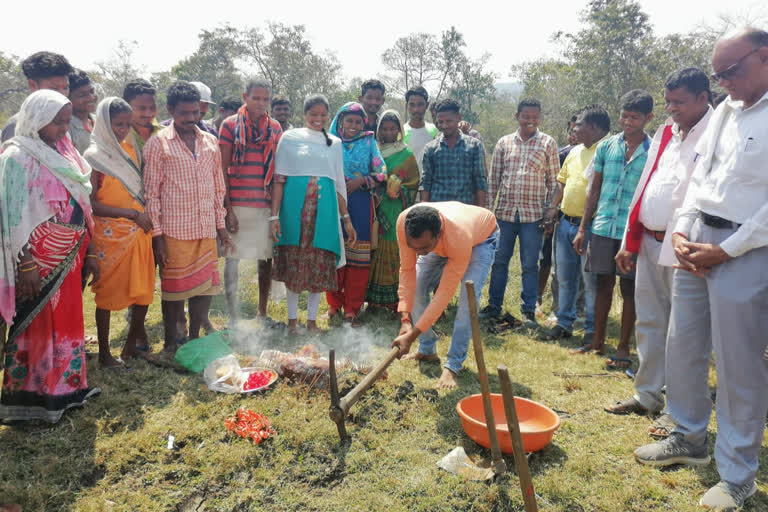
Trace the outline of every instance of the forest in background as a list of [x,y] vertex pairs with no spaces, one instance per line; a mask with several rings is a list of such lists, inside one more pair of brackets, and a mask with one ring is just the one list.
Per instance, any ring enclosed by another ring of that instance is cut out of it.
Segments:
[[[489,53],[470,53],[471,43],[454,27],[435,33],[412,33],[399,38],[380,56],[381,72],[377,77],[345,77],[344,67],[332,50],[312,46],[306,26],[269,22],[261,26],[243,28],[226,25],[200,31],[198,49],[166,71],[150,72],[133,58],[140,41],[120,41],[109,60],[97,63],[93,69],[85,69],[98,85],[100,95],[121,95],[124,83],[136,77],[147,78],[158,90],[159,117],[165,117],[164,92],[175,79],[204,81],[212,90],[214,101],[241,94],[245,81],[256,76],[269,79],[275,93],[286,95],[294,106],[294,125],[301,125],[301,105],[306,94],[321,92],[328,97],[334,110],[345,102],[358,98],[360,85],[366,78],[378,78],[387,85],[386,106],[405,112],[403,94],[411,86],[421,84],[429,90],[432,102],[449,96],[461,102],[463,117],[473,123],[483,136],[489,152],[500,137],[517,129],[514,115],[519,98],[531,96],[541,100],[543,107],[541,129],[564,143],[568,118],[584,105],[601,104],[617,119],[619,98],[629,90],[639,88],[650,92],[656,100],[656,125],[666,119],[662,93],[665,76],[676,69],[693,66],[711,72],[710,56],[715,41],[730,27],[748,24],[765,27],[768,15],[719,16],[713,26],[700,26],[689,32],[655,35],[651,18],[636,0],[590,0],[580,15],[581,29],[575,33],[555,32],[550,36],[557,49],[555,56],[536,58],[511,66],[505,77],[488,69]],[[16,112],[28,91],[19,64],[24,57],[0,52],[0,123]],[[521,47],[510,52],[535,52]]]

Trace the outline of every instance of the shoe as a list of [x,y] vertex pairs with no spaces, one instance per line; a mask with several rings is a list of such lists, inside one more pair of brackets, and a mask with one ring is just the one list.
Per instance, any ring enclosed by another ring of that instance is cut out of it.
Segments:
[[548,332],[539,338],[544,341],[552,341],[562,339],[570,338],[573,334],[567,330],[560,325],[556,325]]
[[537,328],[538,324],[536,320],[534,312],[522,312],[523,320],[523,326],[527,328]]
[[484,319],[498,319],[501,315],[501,309],[493,306],[489,304],[480,310],[479,314],[479,318]]
[[686,441],[681,433],[677,432],[672,432],[666,439],[650,444],[641,447],[635,450],[634,454],[635,458],[638,462],[646,465],[659,466],[666,466],[676,464],[699,465],[705,465],[709,463],[711,459],[707,452],[707,445],[706,441],[697,446]]
[[739,486],[721,480],[720,482],[708,490],[700,500],[699,505],[706,509],[721,511],[727,511],[740,509],[744,504],[745,500],[757,492],[757,487],[754,481],[750,483]]

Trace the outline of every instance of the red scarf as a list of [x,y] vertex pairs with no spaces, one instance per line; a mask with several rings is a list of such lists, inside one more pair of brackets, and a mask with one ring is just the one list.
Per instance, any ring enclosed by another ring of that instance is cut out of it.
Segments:
[[661,157],[667,145],[673,136],[672,125],[666,125],[663,130],[659,147],[654,164],[644,185],[641,193],[630,214],[626,234],[626,250],[632,253],[638,253],[640,248],[644,227],[639,219],[640,209],[643,197],[646,189],[653,175],[657,169]]
[[271,120],[267,112],[259,119],[257,123],[253,123],[245,104],[238,109],[234,132],[234,144],[233,148],[232,161],[239,167],[245,163],[246,147],[248,144],[259,145],[263,145],[264,163],[265,176],[264,183],[265,188],[269,186],[274,172],[274,154],[276,137],[271,125]]

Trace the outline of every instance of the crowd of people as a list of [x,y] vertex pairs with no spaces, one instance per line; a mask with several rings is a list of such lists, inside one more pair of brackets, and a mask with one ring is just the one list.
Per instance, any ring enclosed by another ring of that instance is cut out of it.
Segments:
[[[630,369],[630,337],[635,331],[639,366],[634,374],[635,395],[605,406],[606,413],[658,415],[648,433],[659,440],[634,451],[637,462],[655,466],[708,463],[707,426],[712,410],[708,379],[712,350],[717,374],[715,457],[722,481],[700,498],[704,508],[727,510],[741,506],[753,493],[768,404],[768,355],[764,334],[768,329],[768,277],[761,271],[768,259],[768,32],[750,28],[719,39],[712,56],[712,80],[728,93],[715,99],[706,73],[693,67],[666,76],[663,99],[669,116],[651,138],[646,132],[655,108],[650,93],[629,90],[620,101],[619,132],[612,135],[610,113],[600,105],[587,105],[568,120],[568,145],[559,149],[554,138],[539,130],[543,105],[533,97],[520,100],[516,109],[517,130],[496,142],[489,167],[482,138],[462,117],[459,102],[446,98],[431,106],[428,91],[417,85],[405,93],[407,123],[396,110],[382,110],[387,89],[378,79],[363,82],[358,101],[346,103],[334,114],[324,95],[308,95],[302,107],[304,127],[291,126],[293,105],[261,79],[248,82],[241,96],[216,105],[204,83],[177,81],[166,91],[168,120],[158,124],[155,87],[141,78],[126,83],[122,97],[97,98],[93,81],[56,52],[37,52],[21,63],[31,92],[3,130],[0,166],[2,265],[0,292],[4,354],[0,419],[58,421],[67,409],[81,406],[100,392],[86,378],[83,292],[89,284],[94,295],[100,366],[121,367],[125,359],[151,356],[144,322],[160,276],[165,355],[213,328],[207,316],[212,297],[225,292],[232,330],[239,324],[238,266],[241,259],[258,261],[258,316],[266,326],[271,281],[285,282],[288,332],[297,333],[299,293],[308,292],[306,329],[314,332],[323,293],[330,317],[358,327],[364,304],[395,312],[403,325],[395,342],[404,358],[438,362],[434,325],[459,289],[458,308],[439,388],[455,387],[469,347],[470,320],[464,280],[474,280],[477,299],[490,274],[488,300],[480,315],[493,326],[514,319],[503,309],[511,258],[519,245],[522,322],[547,341],[572,338],[578,317],[584,316],[584,337],[571,355],[602,355],[617,276],[622,303],[620,339],[615,354],[604,361],[610,369]],[[112,356],[109,345],[111,313],[126,310],[129,330],[119,358]],[[554,326],[546,330],[536,319],[552,267]],[[212,105],[219,108],[214,121],[204,120]],[[225,258],[223,288],[217,260]]]

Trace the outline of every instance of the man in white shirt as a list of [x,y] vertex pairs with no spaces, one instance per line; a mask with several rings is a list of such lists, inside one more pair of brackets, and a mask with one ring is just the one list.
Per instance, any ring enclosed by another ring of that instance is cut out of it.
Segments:
[[[703,71],[695,68],[688,68],[671,73],[666,79],[664,94],[666,109],[671,116],[658,130],[651,145],[646,164],[630,205],[630,213],[620,250],[614,260],[622,273],[630,273],[636,266],[635,297],[637,318],[636,327],[637,350],[640,363],[634,382],[636,393],[631,398],[608,405],[604,410],[616,414],[637,413],[641,414],[656,413],[664,408],[662,389],[665,384],[665,352],[672,297],[672,285],[675,260],[671,247],[671,237],[675,210],[682,206],[696,160],[695,148],[707,126],[712,113],[709,103],[711,93],[709,79]],[[669,415],[663,415],[652,427],[651,435],[665,438],[674,427],[674,422]]]
[[408,147],[414,154],[420,171],[423,175],[423,159],[424,149],[427,143],[434,139],[437,135],[438,131],[435,125],[425,121],[425,114],[429,105],[429,95],[425,88],[421,86],[414,86],[407,91],[405,97],[409,120],[404,126],[405,137],[404,141]]
[[699,504],[707,509],[736,510],[757,490],[755,480],[768,407],[768,362],[763,357],[768,329],[768,173],[768,31],[748,28],[722,38],[716,45],[712,56],[713,77],[730,95],[717,109],[696,149],[697,165],[673,231],[672,242],[679,266],[674,275],[674,295],[667,344],[666,380],[668,409],[679,425],[666,440],[636,449],[635,458],[641,463],[660,466],[674,464],[708,464],[707,429],[712,407],[708,387],[710,353],[714,347],[717,376],[717,434],[715,457],[721,481],[702,497]]

